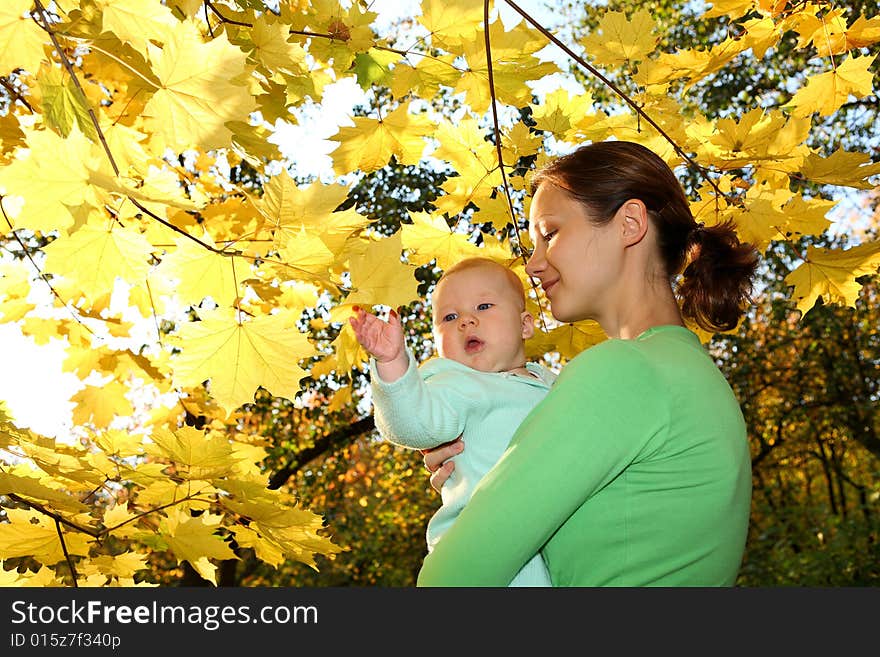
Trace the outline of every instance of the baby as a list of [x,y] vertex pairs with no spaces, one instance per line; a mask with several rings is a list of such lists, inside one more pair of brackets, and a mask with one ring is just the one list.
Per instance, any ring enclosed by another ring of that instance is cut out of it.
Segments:
[[[427,529],[427,544],[429,553],[455,520],[481,478],[499,460],[519,424],[548,391],[556,376],[542,365],[525,361],[525,340],[534,333],[534,319],[526,309],[523,283],[510,269],[489,258],[467,258],[445,271],[434,288],[432,309],[434,338],[439,356],[418,367],[405,344],[402,326],[394,310],[386,322],[356,306],[350,322],[361,345],[371,355],[370,370],[375,422],[381,436],[394,444],[415,449],[429,449],[462,436],[469,447],[454,458],[456,468],[441,489],[442,506],[430,519]],[[551,586],[549,574],[540,553],[530,559],[511,582],[509,586]]]

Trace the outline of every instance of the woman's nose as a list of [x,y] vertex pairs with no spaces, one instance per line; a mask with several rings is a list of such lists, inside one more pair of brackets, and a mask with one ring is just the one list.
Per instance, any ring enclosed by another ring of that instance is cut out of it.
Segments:
[[546,262],[541,251],[536,248],[529,257],[525,267],[525,270],[528,276],[535,278],[539,278],[541,273],[543,272],[546,267]]

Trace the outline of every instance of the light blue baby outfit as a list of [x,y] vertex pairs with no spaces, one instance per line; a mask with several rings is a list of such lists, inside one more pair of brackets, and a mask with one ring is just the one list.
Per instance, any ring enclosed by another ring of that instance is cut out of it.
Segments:
[[[501,372],[482,372],[447,358],[433,358],[417,368],[412,353],[408,351],[409,365],[406,373],[394,382],[383,382],[377,371],[374,358],[370,360],[371,386],[376,427],[383,438],[394,444],[415,449],[430,449],[463,435],[466,449],[454,457],[455,470],[441,489],[442,505],[429,521],[426,534],[429,553],[455,520],[479,481],[500,458],[519,424],[548,391],[557,376],[537,363],[527,363],[526,368],[533,376]],[[549,574],[541,555],[537,553],[515,576],[509,586],[551,586]]]

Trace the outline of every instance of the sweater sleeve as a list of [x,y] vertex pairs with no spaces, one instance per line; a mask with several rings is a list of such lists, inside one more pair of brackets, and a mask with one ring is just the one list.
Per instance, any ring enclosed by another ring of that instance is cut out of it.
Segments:
[[374,359],[370,360],[371,388],[376,426],[383,438],[394,444],[415,449],[429,449],[457,438],[463,431],[470,401],[462,389],[460,378],[455,372],[439,372],[426,378],[418,370],[412,353],[407,349],[409,360],[408,369],[400,378],[392,382],[384,382],[379,376]]
[[612,340],[593,347],[566,364],[549,393],[522,422],[504,455],[482,480],[455,523],[425,559],[418,580],[418,586],[506,586],[517,572],[582,504],[625,469],[662,432],[670,411],[656,376],[642,355],[624,341]]

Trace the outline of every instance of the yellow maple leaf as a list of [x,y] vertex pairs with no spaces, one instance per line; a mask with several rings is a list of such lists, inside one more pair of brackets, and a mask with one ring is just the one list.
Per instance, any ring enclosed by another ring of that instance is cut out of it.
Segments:
[[506,166],[514,166],[518,159],[536,154],[541,147],[543,142],[542,137],[531,131],[527,125],[523,122],[517,122],[509,128],[502,131],[502,142],[504,154],[504,161]]
[[753,9],[755,4],[755,0],[713,0],[709,3],[709,7],[701,16],[707,18],[718,16],[727,16],[732,19],[739,18]]
[[861,14],[847,30],[845,34],[846,49],[862,48],[873,44],[880,41],[880,16],[874,16],[867,19]]
[[89,423],[101,428],[107,427],[117,417],[129,417],[134,411],[132,404],[124,395],[129,391],[127,386],[118,381],[111,381],[100,385],[87,385],[71,397],[72,401],[76,403],[73,413],[73,422],[78,425]]
[[[68,554],[83,556],[88,554],[90,544],[95,540],[81,532],[72,531],[63,525],[58,529],[53,520],[41,514],[14,509],[4,508],[9,522],[0,524],[0,558],[7,559],[18,557],[31,557],[40,563],[51,566],[66,558],[59,536],[59,530],[63,535]],[[37,520],[37,524],[32,523],[33,518]]]
[[[271,249],[282,249],[291,238],[299,234],[304,227],[315,235],[320,235],[326,231],[336,209],[346,200],[348,189],[342,185],[313,183],[309,185],[297,185],[285,169],[273,177],[264,185],[262,198],[253,202],[264,220],[257,234],[258,238],[268,233],[272,240]],[[366,218],[361,218],[362,223],[366,223]]]
[[[29,149],[22,153],[10,164],[0,169],[0,193],[22,198],[24,202],[19,213],[13,213],[13,228],[25,228],[45,234],[55,230],[64,232],[75,223],[70,210],[84,203],[91,197],[85,163],[92,159],[91,144],[77,128],[73,128],[69,136],[64,139],[51,130],[38,130],[24,129]],[[3,202],[8,215],[9,199],[5,198]]]
[[174,342],[182,351],[172,358],[174,386],[195,387],[210,379],[210,394],[228,414],[243,404],[252,401],[259,386],[276,396],[294,399],[300,388],[299,381],[307,374],[298,366],[298,360],[314,355],[315,349],[284,315],[259,316],[249,321],[239,322],[231,308],[207,313],[201,321],[184,324]]
[[701,80],[722,68],[744,51],[750,48],[750,44],[738,38],[730,37],[706,50],[694,49],[684,49],[671,53],[661,53],[650,68],[650,73],[645,80],[645,84],[658,84],[681,78],[689,78],[684,87],[687,90]]
[[331,141],[339,142],[339,146],[331,153],[334,170],[337,174],[342,175],[358,170],[368,173],[385,166],[393,155],[400,164],[418,164],[427,145],[424,137],[433,133],[435,127],[425,114],[411,114],[407,105],[402,104],[383,118],[376,119],[364,117],[353,118],[354,127],[341,127]]
[[129,552],[116,555],[100,555],[90,559],[89,565],[100,573],[117,577],[132,577],[137,571],[144,570],[149,568],[146,555]]
[[570,359],[588,347],[603,341],[608,338],[596,322],[588,320],[571,324],[566,324],[553,328],[547,332],[536,330],[534,335],[526,343],[526,353],[528,357],[535,357],[554,352],[559,353],[563,358]]
[[34,573],[28,570],[21,574],[16,586],[24,588],[38,588],[42,589],[54,587],[60,587],[66,585],[56,575],[54,570],[46,566],[42,566],[38,571]]
[[798,90],[784,109],[790,109],[795,116],[806,116],[816,112],[821,116],[829,116],[835,112],[853,95],[858,100],[873,93],[873,74],[869,69],[877,56],[866,55],[861,57],[851,56],[828,72],[808,77],[806,86]]
[[149,2],[144,0],[95,0],[101,11],[102,31],[114,33],[123,43],[129,43],[137,50],[143,52],[151,41],[162,43],[169,37],[172,28],[179,22],[173,15],[171,9],[160,3]]
[[811,154],[805,160],[800,172],[803,177],[810,181],[817,183],[844,186],[860,189],[870,189],[875,185],[867,179],[880,173],[880,163],[870,164],[871,160],[867,153],[857,152],[848,152],[840,148],[826,158],[816,153]]
[[543,100],[540,104],[533,106],[533,117],[536,123],[536,129],[548,131],[559,139],[570,140],[575,134],[579,125],[583,123],[584,117],[594,113],[593,108],[593,96],[589,93],[573,96],[570,92],[564,89],[559,89],[545,95]]
[[305,62],[306,53],[299,44],[288,41],[290,37],[290,27],[281,20],[275,20],[271,12],[257,17],[249,31],[250,42],[254,45],[251,55],[268,70],[274,72],[283,72],[295,74],[307,74],[308,70]]
[[455,55],[441,55],[434,57],[424,57],[414,66],[404,62],[399,63],[395,66],[393,79],[390,84],[393,96],[398,99],[410,94],[416,94],[422,97],[432,97],[436,96],[441,86],[453,87],[461,76],[461,71],[454,66]]
[[440,212],[444,212],[452,216],[458,213],[471,202],[480,207],[492,196],[496,189],[503,181],[495,147],[485,139],[485,134],[474,119],[464,119],[456,125],[444,121],[438,126],[437,137],[440,144],[433,157],[447,161],[458,175],[449,177],[440,187],[447,193],[433,202]]
[[216,567],[209,559],[225,560],[238,558],[230,548],[228,543],[215,533],[219,526],[223,516],[204,513],[197,517],[192,517],[186,512],[174,507],[169,511],[167,517],[160,522],[159,532],[178,561],[188,561],[202,577],[216,585]]
[[332,68],[339,73],[348,72],[356,53],[368,51],[374,44],[374,37],[371,24],[378,15],[358,3],[352,3],[347,9],[335,0],[311,0],[308,23],[315,32],[330,35],[331,39],[314,39],[309,47],[309,55],[322,62],[332,63]]
[[796,307],[803,315],[815,305],[817,299],[821,297],[826,304],[840,304],[853,307],[861,286],[854,280],[862,275],[875,273],[880,265],[880,241],[864,243],[846,250],[809,247],[804,262],[785,278],[785,284],[794,287],[792,297],[796,302]]
[[767,186],[759,186],[755,185],[749,189],[744,199],[744,207],[729,207],[725,213],[725,217],[733,218],[740,238],[753,244],[759,252],[763,252],[771,241],[785,238],[783,227],[788,223],[789,215],[782,211],[782,207],[792,196],[791,192],[786,189],[777,189]]
[[94,141],[97,139],[97,133],[89,115],[84,96],[75,86],[71,80],[57,68],[50,66],[45,66],[40,69],[39,82],[44,121],[65,137],[69,134],[74,124],[78,127],[80,131]]
[[[177,504],[183,508],[197,510],[209,510],[212,505],[212,496],[216,496],[220,491],[208,482],[197,480],[187,480],[180,483],[176,483],[168,478],[168,473],[162,471],[168,468],[166,464],[155,464],[162,469],[152,475],[153,481],[137,493],[137,501],[140,506],[151,506],[162,507]],[[144,532],[138,531],[135,536],[140,536]],[[132,478],[132,482],[138,483]]]
[[418,298],[418,282],[414,276],[415,267],[401,262],[402,242],[400,231],[389,237],[371,241],[368,249],[363,256],[353,257],[350,262],[351,280],[353,291],[346,299],[346,304],[359,304],[366,307],[383,304],[395,308],[408,303]]
[[424,0],[421,2],[422,14],[417,20],[430,34],[433,43],[449,50],[465,41],[472,39],[477,32],[483,19],[484,10],[482,3],[476,3],[471,0]]
[[318,534],[323,526],[322,518],[308,510],[267,504],[229,500],[223,504],[240,515],[251,519],[249,527],[255,530],[255,534],[240,533],[236,527],[236,535],[240,536],[255,548],[259,546],[264,553],[272,558],[275,565],[281,565],[278,560],[281,555],[290,556],[315,568],[314,553],[330,555],[343,551],[340,547],[332,543],[330,539]]
[[157,428],[151,436],[151,440],[159,449],[147,446],[147,453],[171,459],[175,463],[177,472],[180,477],[190,479],[209,479],[222,477],[229,474],[233,465],[232,451],[228,438],[205,432],[186,426],[177,429]]
[[33,0],[5,0],[0,7],[0,75],[5,76],[17,68],[21,68],[33,74],[37,72],[44,57],[43,44],[49,40],[46,34],[29,15],[33,7]]
[[293,270],[286,278],[292,274],[302,281],[310,280],[316,283],[332,284],[329,270],[335,262],[336,256],[319,237],[308,233],[303,227],[296,237],[289,241],[279,254],[283,266]]
[[[243,282],[252,276],[251,261],[243,257],[222,255],[206,248],[187,238],[180,237],[175,240],[176,249],[164,257],[154,274],[157,278],[175,281],[174,294],[186,304],[197,304],[207,297],[212,298],[216,304],[225,306],[230,305],[243,294],[244,287]],[[200,239],[211,247],[215,245],[207,234]]]
[[153,70],[159,81],[159,87],[142,110],[146,127],[152,131],[157,148],[171,147],[178,152],[190,147],[208,149],[229,146],[232,133],[225,125],[229,121],[248,121],[249,114],[256,106],[255,100],[244,85],[235,83],[236,79],[244,73],[246,56],[240,49],[230,44],[224,32],[205,44],[194,22],[187,20],[171,28],[161,48],[150,43],[148,50]]
[[75,282],[78,289],[88,301],[93,302],[102,296],[112,292],[117,277],[132,285],[142,285],[150,268],[149,259],[153,246],[135,229],[119,226],[105,221],[102,225],[86,224],[67,238],[56,240],[45,248],[46,258],[44,271],[58,275]]
[[89,509],[74,497],[64,492],[42,484],[35,476],[21,476],[5,472],[0,472],[0,495],[14,494],[40,501],[47,502],[59,509],[70,512],[81,512]]
[[587,53],[599,64],[610,66],[616,66],[641,60],[654,51],[659,38],[655,33],[658,25],[647,9],[637,9],[629,19],[623,11],[606,11],[600,20],[596,31],[585,36],[581,41]]
[[432,217],[427,213],[409,213],[414,223],[401,225],[401,238],[403,247],[409,251],[407,258],[409,262],[420,265],[424,265],[435,259],[438,267],[444,270],[464,257],[480,255],[481,251],[476,245],[469,241],[466,234],[453,232],[441,216]]
[[782,31],[775,21],[769,17],[762,17],[749,20],[744,22],[742,26],[745,32],[741,38],[750,46],[756,58],[762,59],[769,48],[774,46],[780,39]]
[[827,218],[827,214],[837,205],[838,201],[815,198],[808,199],[796,194],[781,210],[789,217],[781,229],[787,236],[794,235],[810,235],[819,236],[831,225],[831,221]]
[[[508,32],[501,21],[496,21],[490,25],[490,41],[492,45],[492,77],[496,100],[518,108],[531,102],[533,93],[526,80],[536,81],[560,70],[553,62],[542,62],[531,54],[546,45],[535,32],[527,28],[524,23],[520,23]],[[478,114],[484,113],[489,107],[492,97],[489,81],[489,65],[487,60],[485,32],[481,29],[473,38],[463,42],[461,52],[467,64],[454,86],[453,90],[456,94],[464,91],[468,105]]]
[[112,535],[121,538],[129,538],[139,531],[137,527],[138,515],[129,511],[126,504],[117,502],[116,504],[105,512],[102,522]]
[[[702,136],[706,139],[698,137],[709,161],[714,165],[729,168],[737,168],[761,158],[777,159],[779,155],[766,153],[768,148],[776,134],[786,122],[786,118],[779,113],[767,113],[759,107],[747,112],[737,119],[733,118],[723,118],[708,126],[712,133]],[[693,136],[697,136],[696,126],[688,132]]]

